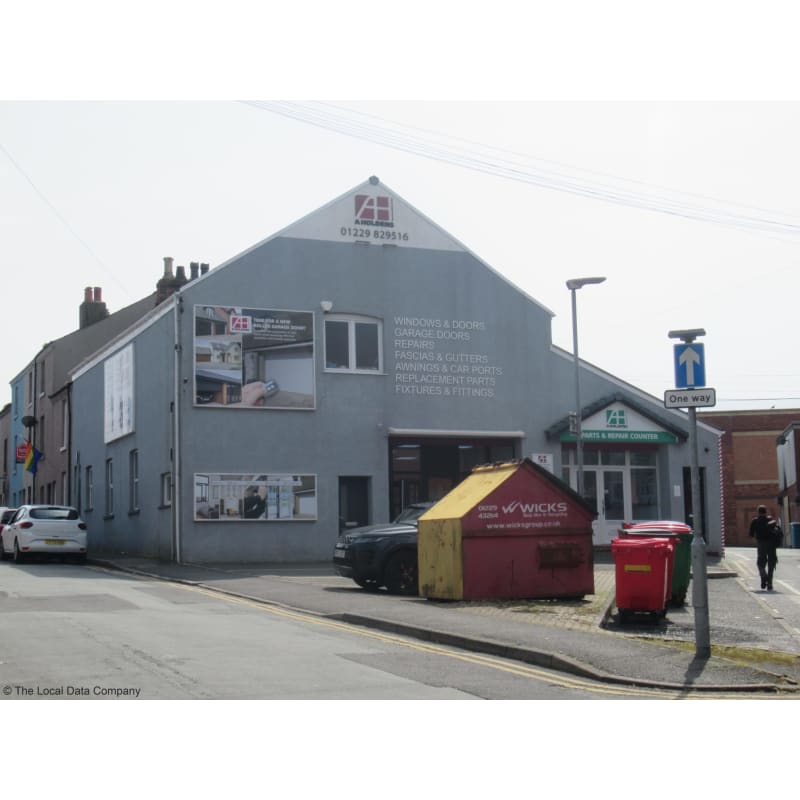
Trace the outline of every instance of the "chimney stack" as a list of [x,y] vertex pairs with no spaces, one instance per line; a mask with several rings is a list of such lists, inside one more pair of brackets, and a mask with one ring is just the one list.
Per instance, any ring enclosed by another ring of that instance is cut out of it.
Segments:
[[198,262],[190,262],[190,273],[191,277],[187,279],[186,270],[185,266],[179,266],[175,267],[175,274],[173,275],[173,257],[164,257],[164,272],[162,278],[157,282],[156,289],[156,305],[158,305],[181,288],[185,284],[191,280],[195,280],[198,276],[198,270],[201,274],[205,274],[209,268],[208,264],[201,264]]
[[79,309],[79,329],[83,329],[109,316],[106,305],[102,300],[102,291],[100,287],[86,287],[84,290],[84,300]]
[[[158,305],[174,293],[180,286],[180,282],[173,274],[173,257],[163,257],[164,266],[163,275],[156,284],[156,305]],[[178,267],[179,271],[184,269],[182,267]]]

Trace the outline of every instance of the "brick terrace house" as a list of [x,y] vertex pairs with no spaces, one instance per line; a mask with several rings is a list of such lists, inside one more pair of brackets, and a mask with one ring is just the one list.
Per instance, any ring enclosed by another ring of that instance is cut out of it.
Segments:
[[[752,546],[752,541],[748,535],[749,522],[756,514],[758,504],[765,504],[772,515],[780,515],[782,510],[778,498],[781,492],[779,480],[776,442],[790,424],[800,419],[800,409],[783,409],[779,410],[713,411],[699,413],[697,418],[724,431],[721,441],[722,519],[726,546]],[[788,518],[783,523],[788,530]]]

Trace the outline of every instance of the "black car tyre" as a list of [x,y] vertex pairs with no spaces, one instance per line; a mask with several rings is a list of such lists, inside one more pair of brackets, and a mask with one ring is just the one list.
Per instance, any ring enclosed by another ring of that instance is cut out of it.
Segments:
[[24,562],[25,557],[22,553],[19,548],[18,542],[15,538],[14,546],[13,559],[15,563],[19,564]]
[[418,595],[418,568],[416,551],[402,550],[395,553],[388,559],[384,571],[384,582],[389,592],[393,594],[408,595]]

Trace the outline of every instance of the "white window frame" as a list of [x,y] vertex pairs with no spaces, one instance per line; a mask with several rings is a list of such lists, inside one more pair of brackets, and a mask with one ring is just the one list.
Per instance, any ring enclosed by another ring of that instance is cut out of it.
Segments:
[[168,507],[172,505],[172,475],[169,471],[161,474],[161,507]]
[[85,510],[89,511],[93,510],[93,467],[89,464],[85,469]]
[[139,472],[138,449],[132,449],[129,453],[129,512],[134,513],[139,511]]
[[62,443],[61,450],[62,452],[67,450],[69,442],[68,441],[69,425],[68,404],[66,398],[62,398],[62,425],[63,429],[62,436]]
[[113,467],[113,458],[107,458],[105,464],[105,507],[104,512],[106,516],[113,516],[114,512],[114,490]]
[[[659,486],[660,474],[657,452],[653,464],[632,464],[632,450],[625,449],[625,459],[623,464],[602,464],[602,450],[598,450],[600,464],[584,464],[584,474],[590,472],[602,472],[608,470],[618,471],[623,474],[624,492],[624,513],[625,519],[637,521],[644,521],[633,517],[633,471],[650,469],[655,471],[656,486]],[[577,486],[577,454],[575,449],[565,451],[566,458],[563,458],[562,471],[562,479],[575,490]],[[656,499],[658,507],[657,515],[660,515],[661,499],[660,494],[657,493]]]
[[[334,373],[365,374],[371,375],[378,374],[383,374],[384,369],[383,346],[383,323],[381,319],[362,315],[338,314],[328,314],[324,319],[325,340],[323,344],[323,358],[326,363],[325,371]],[[367,324],[374,325],[376,329],[378,356],[378,367],[374,369],[356,368],[356,324]],[[327,367],[327,326],[328,322],[346,323],[348,327],[348,367]]]

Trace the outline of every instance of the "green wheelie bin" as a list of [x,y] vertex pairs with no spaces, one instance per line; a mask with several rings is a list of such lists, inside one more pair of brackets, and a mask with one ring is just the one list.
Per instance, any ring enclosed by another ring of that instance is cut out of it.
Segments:
[[691,547],[693,536],[690,526],[682,522],[666,520],[637,523],[633,524],[625,523],[620,531],[620,536],[662,537],[672,539],[675,544],[674,562],[671,585],[671,594],[668,604],[677,607],[684,605],[691,574]]

